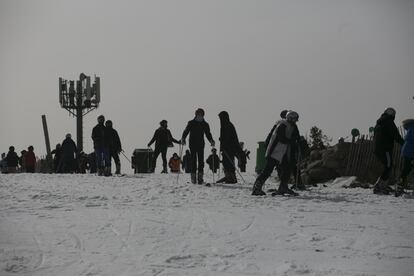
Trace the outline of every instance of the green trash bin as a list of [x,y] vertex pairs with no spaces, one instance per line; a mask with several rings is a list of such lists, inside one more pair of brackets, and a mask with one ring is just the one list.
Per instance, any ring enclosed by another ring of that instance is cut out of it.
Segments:
[[257,143],[259,145],[257,149],[256,160],[256,165],[255,172],[258,174],[260,174],[264,168],[265,164],[265,155],[266,149],[264,140]]

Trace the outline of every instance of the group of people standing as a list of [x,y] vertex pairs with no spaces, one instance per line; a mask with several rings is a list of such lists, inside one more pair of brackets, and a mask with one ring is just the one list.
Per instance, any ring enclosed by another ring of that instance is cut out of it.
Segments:
[[21,172],[34,173],[35,171],[37,160],[35,156],[34,150],[34,146],[29,146],[26,150],[22,150],[20,157],[15,151],[15,147],[10,145],[8,153],[2,153],[1,158],[0,164],[0,168],[2,173],[14,173]]
[[113,158],[116,166],[115,174],[121,174],[121,165],[119,155],[123,150],[120,139],[117,131],[113,128],[113,124],[111,120],[105,120],[105,116],[101,115],[97,118],[98,124],[92,129],[92,138],[93,142],[96,161],[97,171],[98,175],[111,176],[111,161]]
[[[181,160],[182,149],[186,142],[187,135],[189,138],[189,148],[183,158],[183,166],[187,172],[191,173],[191,183],[204,184],[204,157],[205,139],[206,137],[212,147],[213,154],[206,160],[215,173],[220,162],[216,157],[215,142],[212,136],[209,124],[204,120],[205,112],[203,109],[199,108],[195,111],[195,117],[187,123],[187,125],[183,132],[180,140],[174,139],[168,127],[167,120],[162,120],[159,127],[155,132],[152,139],[148,144],[149,148],[155,141],[154,157],[152,161],[152,171],[154,171],[156,164],[156,160],[161,152],[163,163],[163,172],[167,172],[167,161],[166,156],[168,147],[171,147],[175,143],[180,145],[180,156],[178,156]],[[221,124],[220,131],[220,151],[223,156],[222,162],[225,176],[218,182],[236,183],[237,179],[235,173],[235,158],[241,160],[245,159],[246,153],[241,147],[235,127],[231,122],[229,115],[226,111],[222,111],[218,115]]]

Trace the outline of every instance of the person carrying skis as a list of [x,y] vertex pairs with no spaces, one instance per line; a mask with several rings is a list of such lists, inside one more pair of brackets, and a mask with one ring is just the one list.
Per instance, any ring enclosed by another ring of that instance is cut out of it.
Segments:
[[220,121],[221,126],[220,129],[220,150],[222,153],[222,162],[224,170],[224,177],[216,182],[221,184],[221,182],[233,184],[237,182],[235,163],[235,158],[236,156],[239,160],[241,155],[243,155],[243,151],[240,144],[234,125],[230,121],[228,112],[223,111],[218,114]]
[[168,147],[173,147],[173,143],[180,144],[180,141],[173,138],[171,133],[168,127],[168,123],[165,119],[160,122],[160,127],[156,130],[151,140],[147,146],[150,147],[155,141],[155,148],[152,162],[152,166],[151,171],[153,172],[155,171],[157,159],[160,153],[161,153],[163,164],[163,169],[161,173],[168,173],[167,168],[167,156],[166,158]]
[[184,156],[183,155],[182,165],[182,169],[183,169],[185,173],[191,173],[191,155],[189,150],[186,150],[186,152]]
[[65,139],[62,143],[61,149],[62,153],[62,164],[61,169],[63,173],[71,173],[75,172],[76,168],[76,159],[77,147],[75,143],[71,138],[71,134],[67,133]]
[[[119,175],[120,174],[121,166],[119,155],[122,151],[122,147],[120,139],[118,133],[113,127],[112,121],[108,119],[105,123],[106,128],[109,136],[111,137],[109,139],[110,143],[109,148],[109,152],[110,158],[113,158],[115,163],[116,169],[115,174]],[[109,170],[111,171],[111,167]]]
[[26,172],[29,173],[34,173],[35,171],[36,162],[36,158],[34,152],[34,148],[33,146],[29,146],[27,151],[24,157],[25,159]]
[[383,172],[375,184],[373,190],[373,194],[382,194],[389,195],[390,189],[388,183],[393,166],[392,161],[393,151],[394,145],[394,141],[402,145],[404,141],[399,133],[397,128],[394,122],[396,113],[395,109],[388,107],[377,121],[374,130],[374,153],[378,160],[384,165]]
[[402,122],[403,126],[406,131],[406,133],[402,150],[403,166],[402,171],[400,177],[400,182],[399,184],[401,189],[404,189],[407,184],[407,178],[412,169],[413,165],[414,157],[414,119],[407,119]]
[[97,118],[98,124],[92,129],[92,136],[94,147],[96,158],[96,162],[98,170],[98,175],[102,175],[109,176],[111,172],[110,169],[111,169],[110,164],[111,166],[111,159],[109,151],[109,145],[111,144],[110,140],[110,136],[108,131],[104,124],[105,122],[105,118],[102,114]]
[[220,166],[220,161],[219,157],[216,152],[218,151],[214,148],[212,148],[211,152],[212,152],[207,159],[206,162],[209,166],[210,170],[212,170],[213,173],[217,173],[218,170]]
[[180,159],[177,153],[174,153],[172,157],[170,159],[168,164],[171,172],[174,173],[179,173],[180,171],[181,160]]
[[7,163],[7,172],[10,173],[16,173],[19,162],[19,158],[15,150],[14,146],[10,146],[9,149],[9,151],[5,159]]
[[280,183],[279,188],[276,194],[287,194],[296,195],[295,192],[288,188],[288,184],[291,174],[293,158],[295,149],[297,149],[296,145],[299,139],[299,132],[296,124],[299,118],[298,112],[293,111],[289,111],[286,116],[286,119],[281,120],[274,129],[267,147],[265,155],[266,158],[265,167],[254,183],[252,195],[257,196],[265,195],[266,194],[261,188],[276,166],[278,166],[280,170]]
[[181,141],[184,146],[185,142],[188,133],[190,137],[189,140],[189,145],[191,156],[191,181],[194,185],[195,183],[202,184],[204,183],[203,177],[204,161],[204,150],[205,144],[204,135],[205,135],[213,148],[215,144],[211,134],[209,125],[204,119],[205,113],[203,109],[199,108],[195,112],[195,118],[189,121],[184,131],[183,132]]

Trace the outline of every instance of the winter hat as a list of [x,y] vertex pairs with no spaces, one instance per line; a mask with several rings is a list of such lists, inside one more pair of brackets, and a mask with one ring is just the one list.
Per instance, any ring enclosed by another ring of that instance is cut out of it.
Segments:
[[71,134],[70,133],[66,134],[65,138],[66,137],[67,138],[71,138]]
[[167,120],[162,120],[162,122],[161,120],[159,124],[162,125],[160,126],[167,125],[168,121],[167,123]]

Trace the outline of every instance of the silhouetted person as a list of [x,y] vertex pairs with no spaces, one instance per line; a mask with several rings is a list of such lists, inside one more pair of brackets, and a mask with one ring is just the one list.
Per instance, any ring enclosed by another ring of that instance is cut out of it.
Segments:
[[14,146],[10,146],[6,157],[7,167],[7,172],[10,173],[16,173],[19,162],[19,158],[15,150]]
[[218,169],[219,171],[220,163],[220,159],[218,155],[217,154],[217,150],[214,148],[212,148],[211,153],[207,159],[206,162],[209,166],[210,170],[214,173],[217,173]]
[[28,150],[25,155],[25,160],[26,172],[29,173],[34,173],[35,171],[36,162],[36,158],[34,152],[34,147],[29,145]]
[[62,143],[61,149],[62,153],[62,161],[61,159],[62,164],[61,165],[63,174],[64,173],[71,173],[75,172],[76,168],[76,156],[77,148],[75,143],[71,138],[71,134],[66,134],[66,138],[65,139]]
[[122,147],[120,139],[118,133],[113,127],[112,121],[110,120],[106,120],[105,125],[110,136],[109,142],[110,141],[109,149],[110,155],[114,160],[116,168],[115,174],[120,174],[121,172],[121,165],[119,155],[122,151]]
[[97,118],[98,124],[92,129],[92,137],[95,151],[97,168],[98,170],[98,175],[102,175],[109,176],[111,173],[110,168],[111,170],[111,158],[109,150],[109,146],[111,143],[108,131],[104,124],[105,122],[105,118],[102,114]]
[[394,122],[396,111],[392,108],[387,108],[378,120],[374,129],[374,152],[379,161],[383,164],[383,171],[381,175],[375,184],[373,191],[376,194],[389,194],[389,189],[388,184],[391,172],[393,167],[392,160],[394,144],[394,141],[402,145],[404,141],[399,133],[397,128]]
[[166,159],[167,151],[168,147],[172,147],[173,146],[173,142],[179,144],[180,142],[172,137],[172,135],[169,129],[168,128],[168,123],[165,119],[160,122],[160,127],[156,130],[151,140],[148,144],[148,148],[149,147],[155,142],[155,148],[152,163],[152,171],[154,172],[155,171],[156,163],[158,157],[160,153],[161,153],[163,164],[163,168],[162,173],[167,173],[167,157]]
[[[185,141],[188,134],[190,135],[189,141],[189,145],[191,156],[191,182],[194,183],[203,184],[204,154],[204,150],[205,144],[204,135],[206,136],[210,143],[213,148],[215,144],[211,134],[209,125],[204,119],[205,111],[200,108],[195,111],[195,117],[193,120],[189,121],[183,133],[181,141],[183,145],[185,145]],[[198,173],[198,175],[195,174]]]
[[60,173],[61,171],[60,167],[61,165],[61,144],[57,144],[54,150],[51,151],[51,154],[54,154],[53,163],[53,169],[55,173]]
[[7,154],[3,153],[1,155],[0,165],[0,169],[1,173],[7,173],[7,166],[6,155]]
[[229,183],[237,183],[237,178],[235,172],[235,157],[239,158],[244,154],[241,148],[240,144],[236,130],[234,126],[230,120],[229,115],[226,111],[222,111],[218,115],[220,119],[220,150],[222,153],[222,161],[225,177],[217,181],[218,183],[222,182]]

